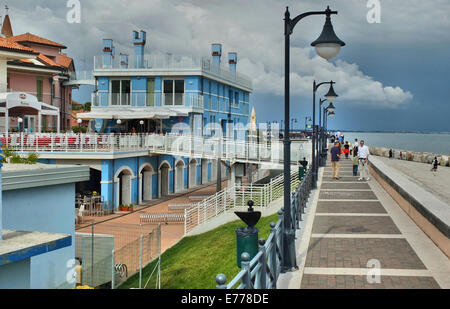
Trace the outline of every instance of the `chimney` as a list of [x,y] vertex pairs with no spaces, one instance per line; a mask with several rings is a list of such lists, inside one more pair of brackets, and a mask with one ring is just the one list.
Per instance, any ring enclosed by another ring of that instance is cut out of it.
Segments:
[[134,68],[144,68],[144,50],[146,42],[146,32],[141,30],[140,32],[134,31],[133,32],[134,52]]
[[128,55],[126,54],[122,54],[121,52],[120,57],[120,65],[121,69],[127,69],[128,67]]
[[216,66],[220,66],[221,61],[222,49],[222,45],[216,43],[211,45],[211,49],[213,61],[213,64]]
[[103,67],[106,68],[111,68],[112,66],[113,60],[115,53],[115,49],[113,45],[113,40],[111,39],[103,39]]
[[232,74],[236,74],[237,57],[237,53],[235,52],[232,52],[228,53],[229,70]]

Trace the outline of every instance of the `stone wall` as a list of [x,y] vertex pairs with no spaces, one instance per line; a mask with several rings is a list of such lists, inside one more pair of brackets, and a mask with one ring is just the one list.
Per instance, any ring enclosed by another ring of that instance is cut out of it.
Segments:
[[[425,152],[424,153],[420,152],[416,152],[403,150],[393,149],[393,156],[396,160],[400,158],[400,152],[402,152],[402,159],[405,160],[423,163],[431,164],[436,155],[439,162],[441,166],[450,166],[450,155],[438,155],[433,153]],[[390,148],[380,147],[370,147],[370,154],[378,156],[389,157],[389,152]]]

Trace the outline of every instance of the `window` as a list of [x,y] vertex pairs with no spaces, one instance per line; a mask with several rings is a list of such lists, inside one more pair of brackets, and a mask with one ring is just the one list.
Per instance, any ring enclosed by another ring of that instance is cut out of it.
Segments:
[[164,89],[163,94],[164,92],[164,105],[184,105],[184,80],[164,80],[163,85]]
[[155,96],[154,92],[155,86],[155,79],[153,78],[148,78],[147,81],[147,106],[155,106]]
[[130,80],[112,80],[111,83],[111,105],[130,105],[131,82]]
[[36,96],[38,100],[38,101],[42,102],[42,94],[43,82],[42,77],[38,77],[36,81]]

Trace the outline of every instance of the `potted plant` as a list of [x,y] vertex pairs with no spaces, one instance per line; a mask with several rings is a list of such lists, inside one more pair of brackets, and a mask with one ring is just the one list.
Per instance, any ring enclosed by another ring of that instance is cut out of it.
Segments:
[[131,202],[128,206],[128,211],[132,212],[133,210],[133,205]]
[[119,205],[119,210],[122,211],[127,211],[128,209],[128,207],[127,207],[122,204]]

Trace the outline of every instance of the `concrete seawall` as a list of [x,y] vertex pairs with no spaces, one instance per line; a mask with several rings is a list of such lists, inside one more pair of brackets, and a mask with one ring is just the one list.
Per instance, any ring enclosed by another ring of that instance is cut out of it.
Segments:
[[[450,155],[440,155],[428,152],[418,152],[403,150],[396,149],[392,149],[394,153],[393,154],[395,159],[400,159],[400,151],[402,154],[402,159],[405,160],[431,164],[434,158],[437,157],[439,162],[441,166],[450,166]],[[390,148],[380,147],[375,147],[371,146],[370,149],[370,153],[374,155],[385,157],[389,157],[389,152]]]
[[426,190],[418,184],[412,181],[405,175],[399,171],[383,163],[381,159],[373,156],[370,159],[370,167],[372,175],[398,204],[409,216],[442,251],[450,258],[450,205],[436,197],[433,193]]

